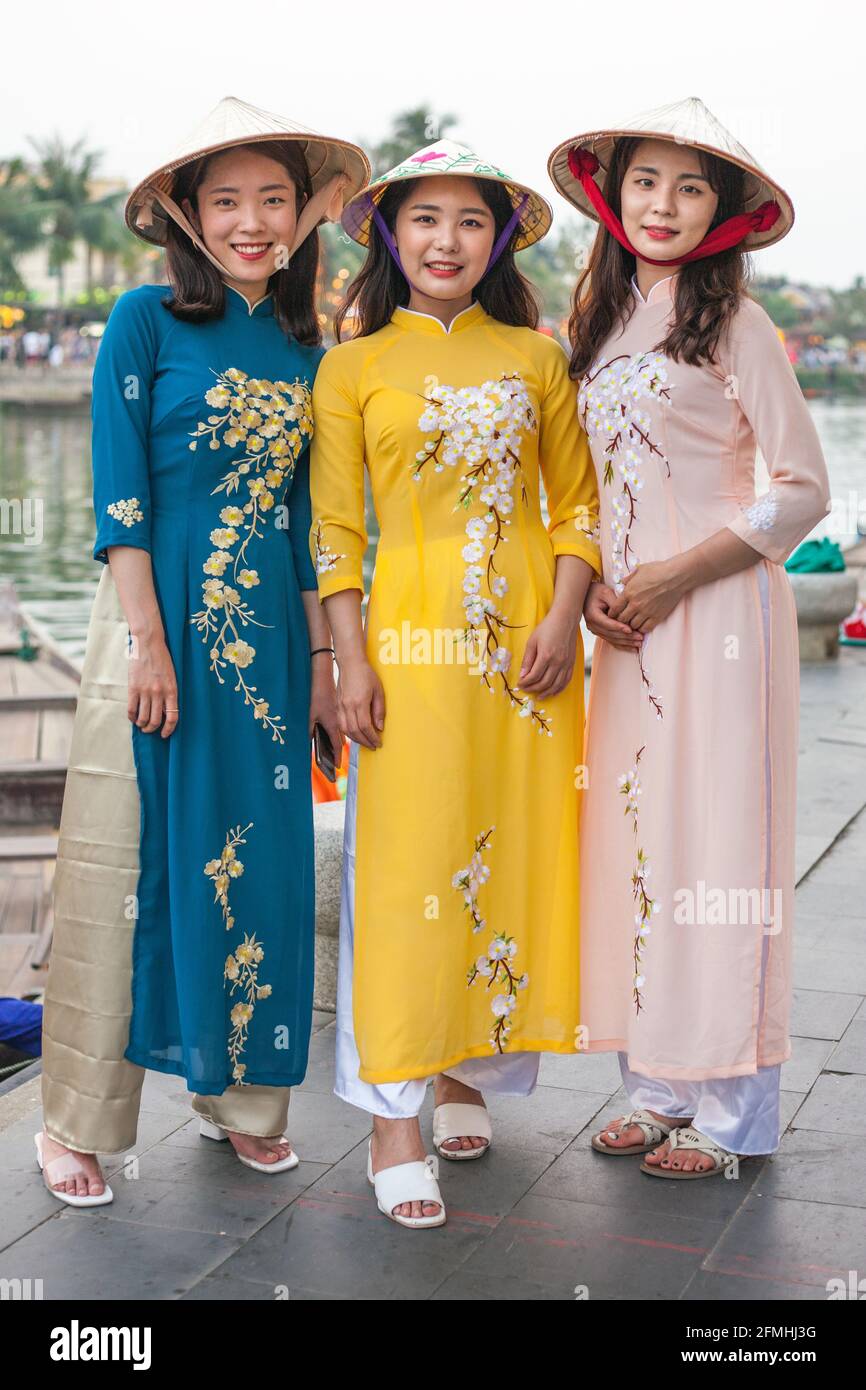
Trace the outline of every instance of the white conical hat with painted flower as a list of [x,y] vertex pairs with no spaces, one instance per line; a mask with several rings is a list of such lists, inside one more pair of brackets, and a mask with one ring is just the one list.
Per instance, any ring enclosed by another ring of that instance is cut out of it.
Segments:
[[344,230],[359,244],[366,246],[369,241],[372,213],[369,198],[379,202],[387,187],[396,182],[424,177],[451,175],[480,180],[491,180],[503,184],[515,209],[526,194],[527,201],[520,218],[513,249],[520,250],[540,240],[548,231],[552,222],[552,208],[545,198],[527,186],[517,181],[497,166],[485,161],[467,147],[443,138],[417,151],[386,173],[374,179],[346,204],[341,220]]
[[742,168],[746,172],[744,212],[753,212],[764,202],[775,201],[781,211],[773,225],[765,230],[750,232],[743,241],[743,249],[754,249],[777,242],[790,230],[794,220],[794,209],[788,194],[763,169],[753,155],[732,135],[699,98],[691,97],[630,118],[621,125],[575,136],[556,147],[549,157],[548,170],[552,180],[562,195],[585,215],[598,222],[599,216],[582,185],[569,166],[569,151],[578,148],[588,149],[598,158],[600,167],[594,178],[601,191],[616,141],[624,137],[659,139],[703,150]]

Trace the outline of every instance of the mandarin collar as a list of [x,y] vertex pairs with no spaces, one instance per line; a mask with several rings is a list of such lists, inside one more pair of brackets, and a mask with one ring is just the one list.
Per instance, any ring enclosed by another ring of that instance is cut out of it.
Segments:
[[396,325],[410,331],[421,332],[436,336],[449,336],[474,327],[487,320],[487,314],[479,302],[476,301],[455,316],[448,328],[437,317],[399,306],[395,309],[391,321]]
[[676,279],[679,272],[675,272],[652,285],[646,300],[642,295],[638,287],[636,275],[632,276],[631,285],[636,302],[639,306],[650,306],[659,302],[663,302],[673,299]]
[[226,310],[231,312],[246,313],[248,317],[254,316],[258,317],[273,316],[274,312],[273,303],[273,294],[269,291],[252,305],[244,294],[223,280],[224,288],[230,292],[226,298]]

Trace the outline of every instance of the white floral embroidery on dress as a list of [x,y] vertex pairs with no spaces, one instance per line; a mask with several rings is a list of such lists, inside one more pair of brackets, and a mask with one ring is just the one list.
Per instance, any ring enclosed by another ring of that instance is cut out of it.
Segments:
[[614,588],[621,593],[624,576],[637,562],[630,541],[630,532],[637,514],[637,493],[645,486],[640,470],[646,456],[656,455],[669,470],[669,463],[661,448],[650,439],[651,419],[638,405],[643,398],[668,399],[672,388],[666,385],[668,377],[664,355],[657,353],[640,353],[633,356],[598,360],[582,381],[578,395],[579,411],[587,434],[607,439],[603,480],[605,485],[612,483],[614,462],[622,479],[622,492],[613,502],[612,553]]
[[316,566],[317,575],[335,570],[338,560],[348,557],[344,554],[337,554],[328,546],[323,543],[322,536],[322,521],[316,521],[315,542]]
[[[635,927],[633,950],[633,1001],[638,1014],[644,1006],[641,991],[645,982],[642,959],[643,950],[651,930],[649,923],[652,916],[660,912],[660,903],[649,896],[646,883],[651,871],[650,863],[642,847],[638,845],[636,849],[635,867],[632,874],[632,892],[636,910],[634,919]],[[637,750],[634,764],[628,772],[621,775],[618,780],[619,791],[626,799],[625,815],[631,817],[635,839],[638,835],[639,799],[643,792],[638,767],[644,748]]]
[[108,504],[106,509],[109,515],[119,521],[126,527],[130,527],[134,524],[143,520],[143,515],[138,498],[134,497],[129,499],[122,499]]
[[[603,484],[608,487],[614,480],[614,462],[622,480],[621,492],[612,498],[611,553],[613,587],[618,594],[623,591],[625,577],[639,562],[632,543],[631,534],[638,512],[638,495],[644,485],[641,469],[654,455],[663,462],[670,477],[669,462],[661,447],[650,438],[651,418],[638,404],[643,399],[669,400],[671,391],[664,354],[643,352],[629,356],[598,359],[583,379],[578,394],[578,408],[586,433],[608,441],[604,450]],[[638,654],[642,680],[657,718],[662,719],[662,707],[644,666],[643,653],[639,649]]]
[[[529,981],[527,973],[517,977],[510,964],[519,949],[515,938],[501,933],[493,937],[485,953],[478,956],[467,972],[467,986],[471,986],[478,978],[487,978],[490,986],[498,984],[505,986],[504,992],[491,996],[490,1007],[496,1021],[492,1028],[489,1039],[493,1051],[503,1053],[513,1028],[512,1016],[517,1002],[517,991],[527,988]],[[488,831],[476,837],[473,855],[469,865],[452,876],[452,887],[463,893],[464,905],[471,915],[473,935],[486,927],[486,920],[481,915],[477,900],[478,891],[490,876],[490,868],[483,863],[482,855],[490,846],[490,838],[496,826],[491,826]]]
[[[504,533],[514,507],[513,486],[520,479],[521,499],[526,504],[526,488],[520,462],[521,430],[537,433],[537,419],[524,382],[517,372],[475,387],[435,386],[425,398],[426,406],[417,424],[426,437],[412,467],[413,480],[420,481],[424,467],[432,461],[435,473],[462,463],[468,468],[459,478],[463,485],[454,509],[471,507],[477,494],[484,510],[467,521],[462,556],[467,565],[463,583],[466,626],[462,635],[485,685],[493,693],[495,676],[519,716],[530,720],[540,732],[552,737],[551,718],[507,678],[513,655],[502,639],[503,631],[513,627],[493,600],[504,598],[509,588],[506,576],[497,573],[495,558],[499,546],[509,540]],[[485,581],[489,593],[481,593]]]
[[772,529],[777,519],[779,508],[779,495],[776,489],[771,487],[766,494],[756,500],[745,512],[745,516],[750,526],[755,530],[768,531]]

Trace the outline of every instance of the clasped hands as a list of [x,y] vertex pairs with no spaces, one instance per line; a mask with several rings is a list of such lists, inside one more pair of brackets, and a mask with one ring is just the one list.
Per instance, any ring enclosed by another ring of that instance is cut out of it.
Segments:
[[651,562],[638,566],[625,576],[620,594],[600,580],[590,584],[584,608],[584,619],[591,632],[623,650],[640,650],[644,636],[670,615],[689,588],[684,571],[676,559]]

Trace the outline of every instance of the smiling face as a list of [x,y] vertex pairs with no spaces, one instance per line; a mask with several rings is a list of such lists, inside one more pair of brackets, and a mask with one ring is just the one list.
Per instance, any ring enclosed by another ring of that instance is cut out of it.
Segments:
[[718,205],[718,196],[712,189],[697,152],[687,146],[668,141],[647,139],[637,145],[624,175],[621,188],[621,219],[628,238],[639,255],[659,260],[685,255],[697,247],[710,227]]
[[474,180],[464,176],[445,176],[420,179],[398,210],[395,226],[395,237],[402,264],[411,283],[423,295],[436,300],[455,300],[469,297],[484,275],[495,238],[495,220]]
[[230,150],[211,160],[197,191],[198,215],[187,197],[181,205],[209,249],[231,274],[231,282],[252,287],[265,282],[275,269],[275,254],[279,246],[290,248],[297,223],[297,189],[286,168],[277,161],[249,150]]

